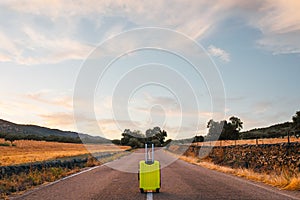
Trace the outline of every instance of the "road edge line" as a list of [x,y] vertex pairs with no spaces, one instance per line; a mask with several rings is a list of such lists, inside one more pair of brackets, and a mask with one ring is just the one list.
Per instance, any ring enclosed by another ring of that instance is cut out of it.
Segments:
[[34,192],[38,191],[42,189],[53,185],[60,182],[76,176],[93,170],[98,168],[104,166],[104,164],[96,166],[95,166],[81,171],[70,175],[57,180],[53,182],[48,183],[44,185],[39,186],[41,187],[33,188],[33,189],[28,191],[23,194],[13,197],[15,196],[10,197],[10,199],[19,199],[27,196]]

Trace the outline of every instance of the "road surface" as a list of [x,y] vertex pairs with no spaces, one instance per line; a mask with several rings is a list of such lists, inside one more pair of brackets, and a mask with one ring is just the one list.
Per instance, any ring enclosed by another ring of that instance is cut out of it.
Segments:
[[123,158],[104,165],[95,167],[90,170],[56,182],[30,191],[13,199],[38,200],[59,200],[90,199],[94,200],[109,199],[136,200],[149,199],[161,200],[190,199],[205,199],[210,200],[223,199],[232,199],[279,200],[300,199],[299,191],[295,192],[281,191],[275,188],[258,183],[256,183],[230,175],[218,172],[190,164],[180,160],[175,160],[174,157],[162,150],[155,152],[156,160],[159,160],[164,168],[161,170],[162,174],[162,185],[160,193],[143,194],[139,192],[138,178],[137,173],[129,173],[138,171],[138,161],[145,157],[141,149],[139,151]]

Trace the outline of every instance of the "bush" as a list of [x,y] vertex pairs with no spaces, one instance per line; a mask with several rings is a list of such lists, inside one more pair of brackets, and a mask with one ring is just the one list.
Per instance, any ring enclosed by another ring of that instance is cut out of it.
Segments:
[[121,144],[121,140],[117,139],[113,139],[115,140],[111,140],[112,143],[116,145],[120,145]]
[[8,143],[0,143],[0,146],[10,146],[10,144]]

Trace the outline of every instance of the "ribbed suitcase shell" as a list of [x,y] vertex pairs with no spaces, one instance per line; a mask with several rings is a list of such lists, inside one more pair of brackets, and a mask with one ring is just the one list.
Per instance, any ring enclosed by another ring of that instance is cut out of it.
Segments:
[[[148,144],[145,144],[145,160],[139,162],[139,184],[140,190],[142,193],[146,191],[154,191],[159,192],[161,186],[161,182],[160,165],[159,161],[154,160],[154,144],[151,144],[151,151],[148,151]],[[150,160],[149,156],[150,157],[152,158]]]
[[154,161],[154,163],[152,164],[146,164],[146,162],[144,161],[140,161],[139,166],[139,183],[141,191],[141,192],[146,191],[154,191],[159,192],[160,186],[160,165],[159,161]]

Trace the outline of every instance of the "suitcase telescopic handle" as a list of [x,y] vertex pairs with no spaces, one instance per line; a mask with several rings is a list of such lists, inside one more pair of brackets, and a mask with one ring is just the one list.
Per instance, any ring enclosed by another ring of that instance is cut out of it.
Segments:
[[[154,163],[154,145],[152,142],[151,146],[151,150],[150,150],[148,152],[148,145],[146,142],[145,147],[145,162],[148,163]],[[151,162],[148,161],[150,161],[149,157],[150,155],[150,151],[151,151],[151,158]]]

